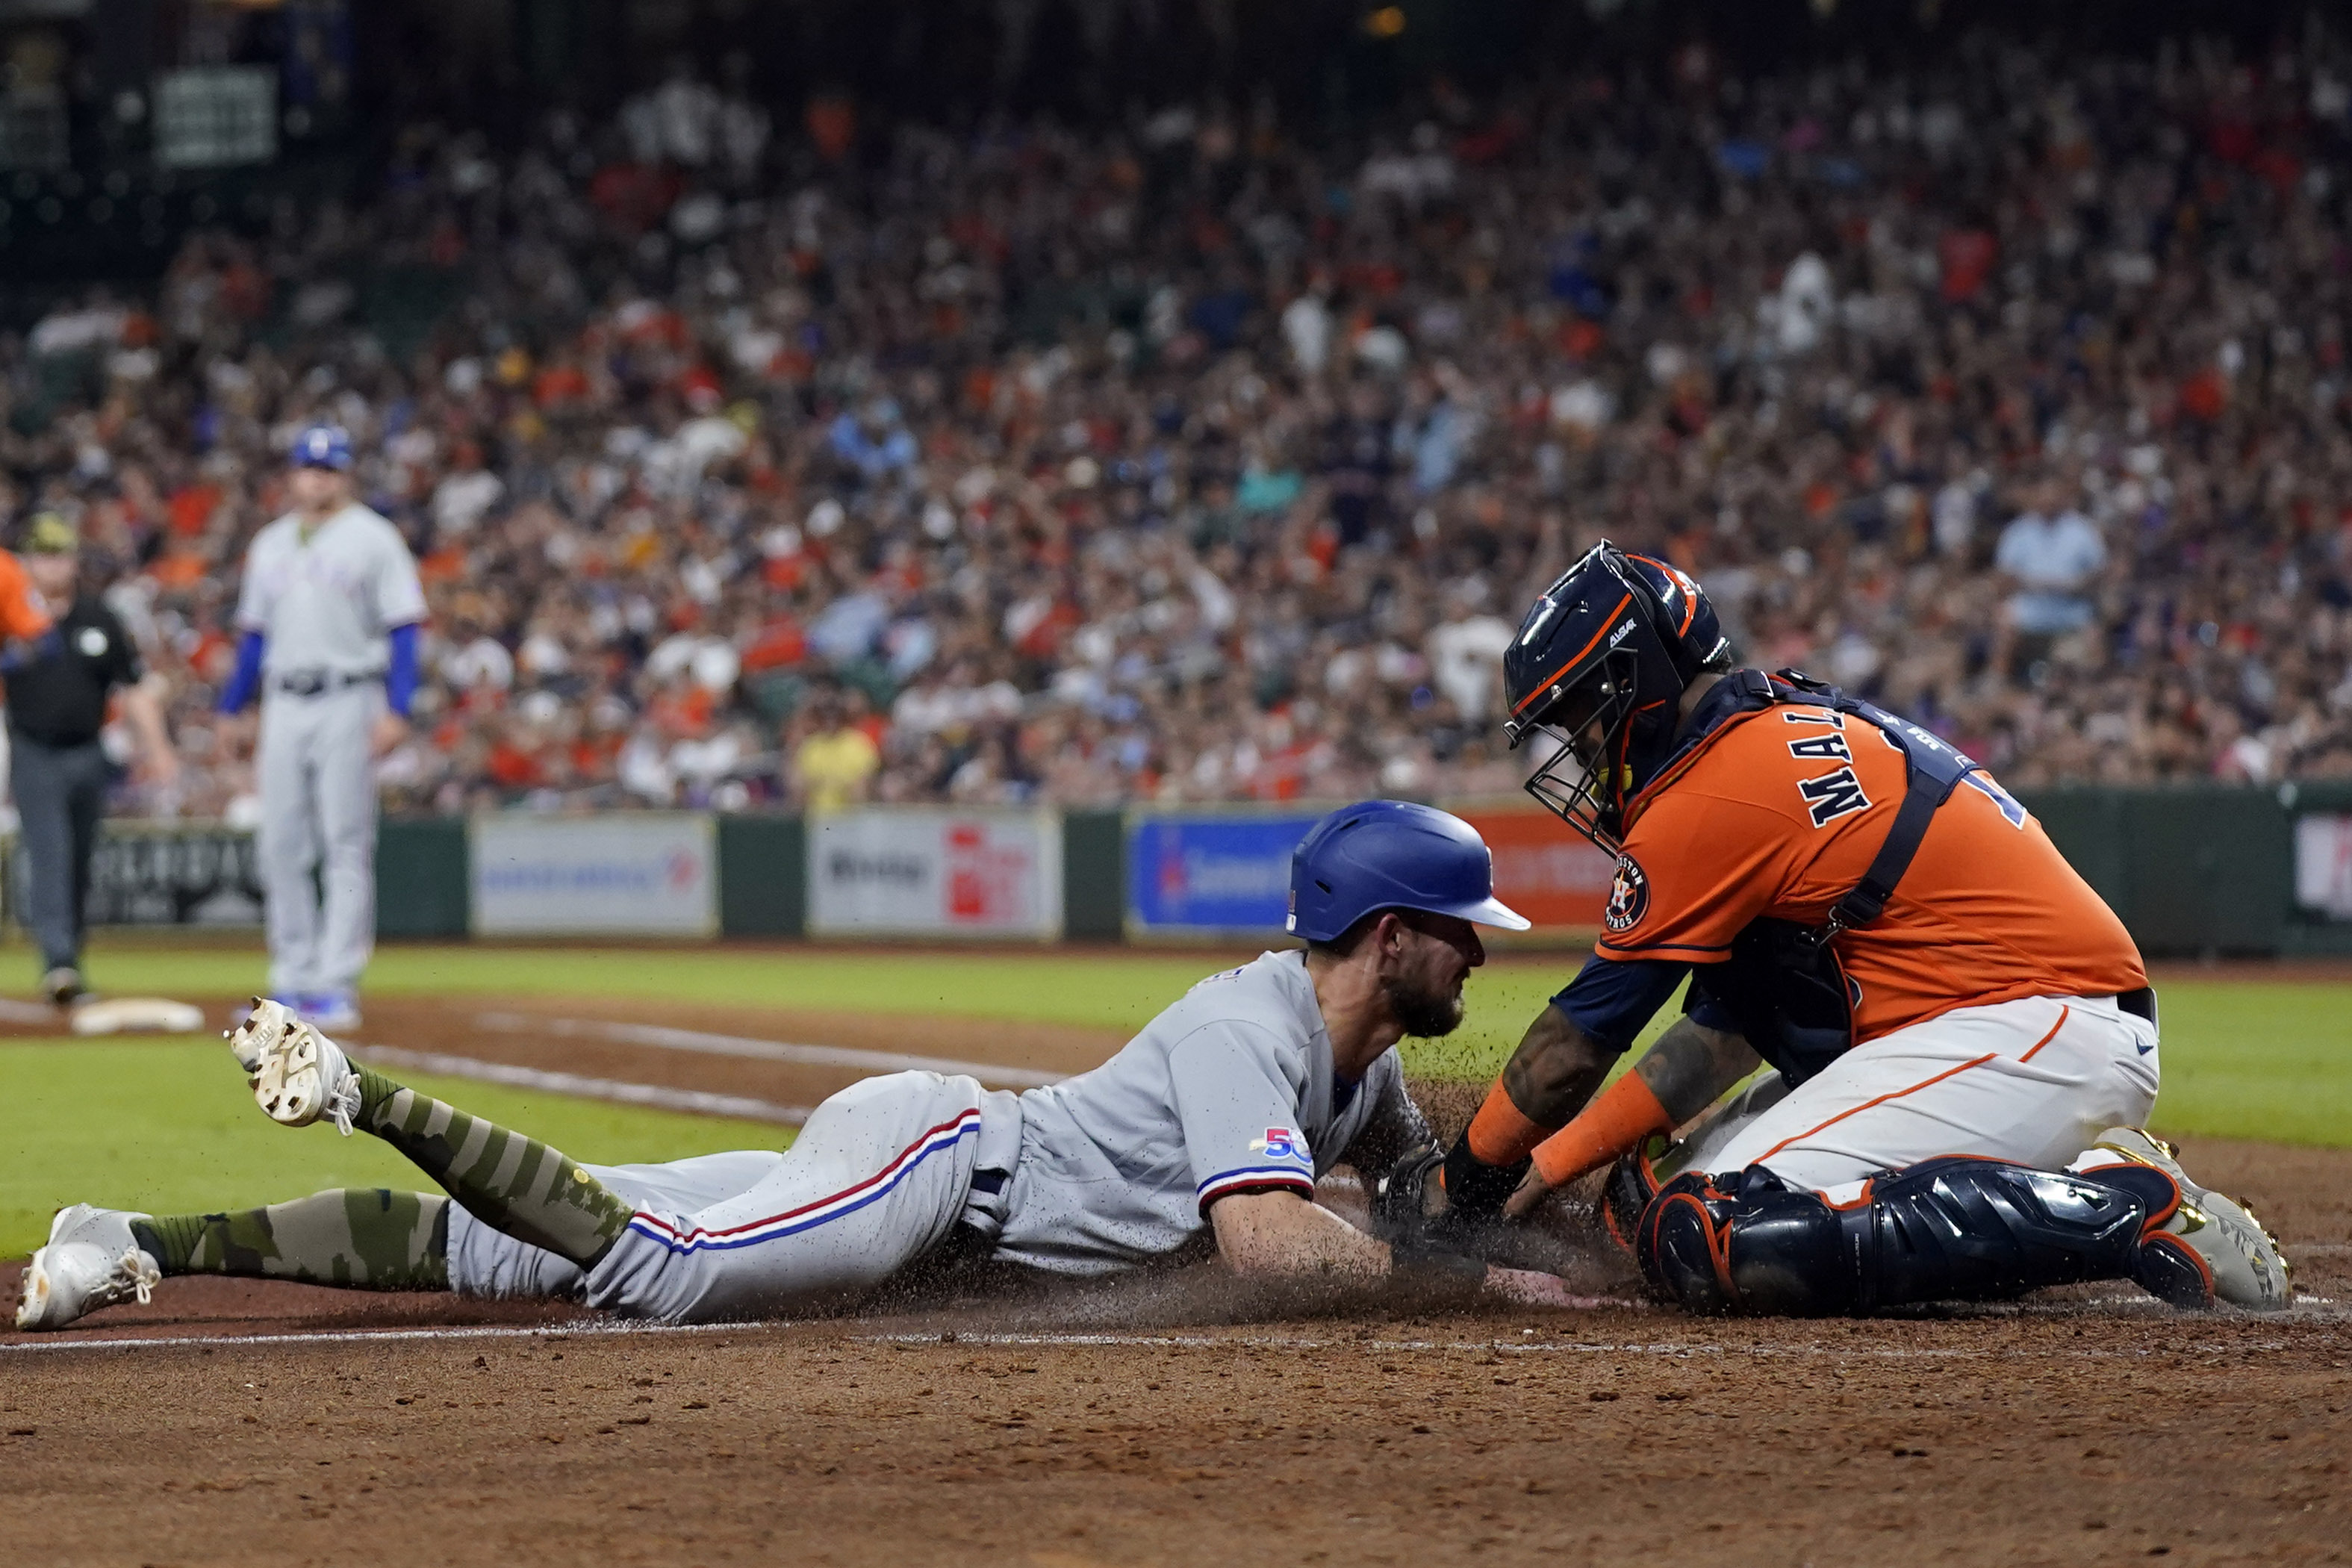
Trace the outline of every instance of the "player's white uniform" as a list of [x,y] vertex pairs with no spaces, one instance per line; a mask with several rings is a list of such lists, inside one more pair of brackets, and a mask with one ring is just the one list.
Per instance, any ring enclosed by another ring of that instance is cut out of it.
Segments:
[[[392,522],[356,503],[331,516],[305,538],[297,517],[284,516],[259,531],[247,551],[236,617],[240,631],[257,631],[266,637],[257,770],[262,815],[257,845],[266,893],[272,994],[282,997],[353,989],[373,951],[376,795],[369,729],[383,709],[390,629],[424,620],[425,605],[415,560]],[[324,900],[311,887],[315,869]]]
[[1954,1152],[2005,1160],[2044,1170],[2066,1168],[2108,1129],[2146,1123],[2161,1081],[2157,1024],[2123,1010],[2114,997],[2030,997],[1954,1011],[1897,1029],[1846,1052],[1792,1092],[1779,1073],[1766,1074],[1702,1125],[1670,1159],[1671,1169],[1701,1169],[1727,1177],[1751,1165],[1762,1164],[1790,1183],[1846,1202],[1872,1174]]
[[453,1205],[447,1247],[451,1288],[473,1295],[572,1295],[622,1315],[693,1321],[750,1316],[857,1295],[948,1242],[1001,1260],[1067,1274],[1095,1274],[1205,1255],[1212,1244],[1204,1208],[1224,1193],[1285,1187],[1311,1198],[1316,1177],[1347,1157],[1377,1172],[1423,1131],[1391,1048],[1355,1085],[1335,1079],[1330,1043],[1300,952],[1274,953],[1201,982],[1099,1068],[1026,1094],[984,1090],[973,1079],[913,1071],[865,1080],[824,1101],[787,1152],[739,1152],[674,1163],[591,1171],[639,1208],[625,1233],[586,1276],[560,1258],[495,1231]]

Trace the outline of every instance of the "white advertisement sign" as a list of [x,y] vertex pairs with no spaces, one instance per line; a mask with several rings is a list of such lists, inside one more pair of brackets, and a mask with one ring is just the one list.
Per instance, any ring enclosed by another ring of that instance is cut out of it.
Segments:
[[714,825],[708,816],[649,814],[585,817],[484,815],[470,825],[472,931],[483,935],[627,934],[632,935],[710,935],[718,930]]
[[2352,920],[2352,815],[2311,814],[2299,817],[2295,824],[2296,900],[2299,906],[2341,920]]
[[812,933],[832,935],[886,933],[1057,937],[1063,921],[1061,833],[1055,814],[968,812],[913,808],[861,810],[812,816],[808,823],[807,925]]

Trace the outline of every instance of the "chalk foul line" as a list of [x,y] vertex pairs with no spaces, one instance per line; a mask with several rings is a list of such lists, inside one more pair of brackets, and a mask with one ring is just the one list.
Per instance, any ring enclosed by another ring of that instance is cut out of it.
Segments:
[[[1824,1359],[1828,1361],[2144,1361],[2151,1356],[2250,1354],[2294,1349],[2291,1340],[2220,1340],[2214,1343],[2114,1351],[2075,1344],[1966,1346],[1959,1344],[1713,1344],[1688,1340],[1364,1340],[1276,1333],[973,1333],[950,1329],[934,1333],[854,1333],[844,1337],[853,1344],[898,1344],[914,1350],[1339,1350],[1385,1354],[1511,1354],[1515,1356],[1661,1356],[1664,1359]],[[237,1335],[173,1335],[170,1338],[58,1338],[0,1343],[0,1356],[86,1350],[186,1350],[190,1347],[278,1347],[282,1344],[359,1344],[446,1340],[553,1340],[751,1333],[814,1326],[801,1321],[756,1323],[629,1323],[587,1318],[575,1323],[435,1328],[329,1328],[310,1333],[241,1333]]]
[[969,1076],[992,1085],[1022,1089],[1042,1087],[1063,1080],[1065,1074],[995,1064],[838,1047],[794,1043],[622,1021],[544,1017],[494,1010],[475,1016],[478,1026],[501,1033],[538,1033],[573,1037],[586,1037],[667,1049],[794,1064],[854,1068],[868,1072],[926,1070],[951,1076]]
[[541,1069],[460,1056],[345,1042],[345,1048],[369,1064],[486,1082],[545,1092],[677,1111],[765,1121],[797,1127],[806,1121],[814,1108],[779,1104],[754,1098],[602,1079],[561,1071]]

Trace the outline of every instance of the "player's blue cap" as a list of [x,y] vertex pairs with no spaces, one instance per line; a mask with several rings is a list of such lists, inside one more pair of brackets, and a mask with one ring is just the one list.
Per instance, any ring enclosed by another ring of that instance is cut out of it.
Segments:
[[1335,810],[1315,824],[1293,852],[1287,931],[1311,942],[1336,941],[1360,919],[1381,910],[1402,908],[1452,916],[1507,930],[1527,930],[1531,922],[1493,897],[1492,854],[1476,830],[1459,817],[1427,805],[1374,799]]
[[351,438],[342,427],[330,424],[319,424],[306,427],[297,437],[290,451],[290,462],[297,467],[320,468],[348,472],[354,465]]

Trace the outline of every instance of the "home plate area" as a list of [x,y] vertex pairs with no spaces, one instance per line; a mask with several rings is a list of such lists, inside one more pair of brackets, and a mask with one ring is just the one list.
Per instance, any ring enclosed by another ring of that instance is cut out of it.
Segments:
[[[2178,1316],[2122,1288],[2046,1293],[2020,1305],[1860,1321],[1696,1321],[1654,1306],[1572,1202],[1555,1219],[1553,1238],[1589,1309],[1538,1313],[1465,1297],[1244,1291],[1212,1267],[1116,1286],[1053,1290],[980,1274],[911,1282],[853,1316],[686,1331],[629,1327],[562,1306],[184,1278],[60,1335],[0,1335],[0,1447],[18,1541],[35,1520],[45,1560],[268,1564],[425,1552],[442,1562],[978,1562],[1053,1565],[1247,1561],[1490,1563],[1669,1554],[1676,1563],[2340,1560],[2352,1535],[2346,1296],[2352,1261],[2352,1154],[2200,1139],[2185,1154],[2205,1181],[2249,1197],[2284,1238],[2305,1301],[2273,1318]],[[950,1062],[1009,1089],[1087,1068],[1118,1044],[1097,1030],[617,1002],[372,999],[358,1052],[425,1068],[785,1123],[864,1074]],[[1433,1085],[1438,1119],[1466,1115],[1468,1092]]]

